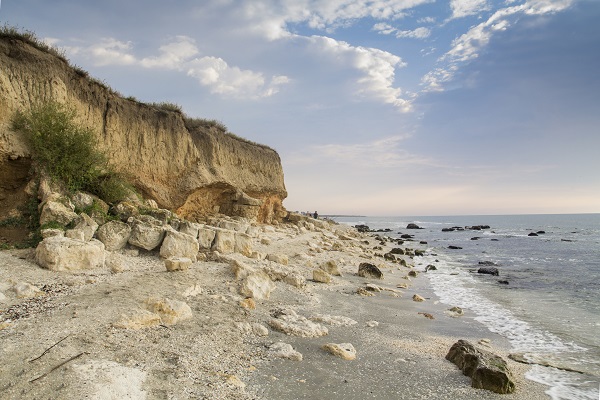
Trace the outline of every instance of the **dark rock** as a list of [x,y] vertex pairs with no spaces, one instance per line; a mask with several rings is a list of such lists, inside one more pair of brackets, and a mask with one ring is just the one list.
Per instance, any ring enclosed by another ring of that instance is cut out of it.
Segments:
[[536,232],[539,236],[539,234],[543,234],[547,233],[543,230],[538,231]]
[[407,229],[422,229],[422,228],[418,226],[419,225],[413,223],[409,223],[406,228]]
[[538,234],[534,232],[531,232],[527,235],[531,237],[538,236]]
[[422,250],[414,250],[414,255],[417,256],[424,256],[425,254],[426,253]]
[[507,285],[510,283],[506,280],[499,280],[498,283],[501,284]]
[[426,241],[421,241],[418,243],[423,244],[425,245],[429,243]]
[[491,241],[499,241],[499,239],[493,238],[492,237]]
[[405,234],[401,235],[401,238],[404,239],[410,239],[414,237],[413,235]]
[[499,356],[485,350],[478,349],[466,340],[458,340],[451,348],[445,358],[454,363],[461,369],[464,374],[472,379],[472,387],[482,389],[486,389],[501,394],[506,394],[513,393],[516,388],[505,360]]
[[491,261],[479,261],[478,265],[489,266],[497,266],[499,265]]
[[359,266],[358,272],[358,276],[368,278],[383,279],[383,274],[379,268],[372,264],[368,263],[364,262],[366,263],[361,263]]
[[393,253],[389,252],[383,255],[383,258],[388,261],[395,261],[396,259],[395,255]]
[[434,265],[430,264],[426,266],[425,271],[426,272],[427,272],[431,270],[437,270],[437,267]]
[[416,277],[418,276],[418,272],[413,270],[412,270],[408,272],[408,276],[411,277]]
[[451,245],[447,247],[450,249],[458,250],[462,249],[462,247]]
[[483,268],[479,268],[477,272],[481,274],[489,274],[495,276],[499,276],[499,272],[498,268],[492,267],[481,267]]
[[444,228],[443,227],[442,232],[451,232],[455,231],[455,228]]
[[360,232],[364,233],[365,232],[369,232],[370,230],[369,226],[365,225],[355,225],[354,227]]
[[561,239],[561,241],[566,242],[573,242],[573,240],[567,239]]
[[401,248],[394,248],[390,250],[390,253],[394,254],[398,254],[403,255],[405,254],[404,250]]
[[476,240],[479,240],[481,238],[479,237],[473,237],[469,240],[474,240],[472,241]]

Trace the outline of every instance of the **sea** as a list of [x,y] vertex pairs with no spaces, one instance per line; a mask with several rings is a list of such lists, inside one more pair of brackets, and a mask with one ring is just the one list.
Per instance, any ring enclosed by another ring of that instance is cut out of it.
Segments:
[[[414,241],[427,241],[425,256],[415,258],[415,265],[435,265],[438,269],[425,274],[440,302],[465,309],[492,332],[499,334],[506,338],[512,347],[511,352],[523,354],[526,359],[535,362],[525,377],[548,386],[546,393],[553,399],[571,399],[600,400],[600,214],[567,214],[563,215],[516,215],[373,217],[330,217],[337,222],[352,225],[367,225],[373,230],[389,230],[386,235],[397,238],[402,234],[414,234]],[[498,269],[499,276],[476,273],[486,263]],[[488,229],[476,230],[463,228],[489,224]],[[421,229],[405,229],[409,223],[417,224]]]

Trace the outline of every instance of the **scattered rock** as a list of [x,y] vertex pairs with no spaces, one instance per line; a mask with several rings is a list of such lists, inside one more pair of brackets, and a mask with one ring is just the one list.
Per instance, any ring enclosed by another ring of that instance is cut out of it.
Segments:
[[67,225],[77,218],[78,216],[73,210],[72,208],[67,206],[61,202],[57,201],[48,201],[43,205],[40,217],[40,226],[46,224],[50,222],[57,222],[62,225]]
[[424,302],[425,300],[426,299],[421,296],[417,294],[414,294],[412,298],[413,301],[418,302]]
[[366,290],[373,292],[381,292],[382,290],[380,287],[374,284],[368,283],[365,287]]
[[316,337],[323,336],[328,334],[328,329],[322,325],[309,320],[306,317],[298,315],[294,310],[278,310],[274,313],[274,317],[269,321],[269,325],[274,329],[289,335],[304,337]]
[[342,276],[341,272],[339,270],[337,263],[333,260],[329,260],[324,264],[320,266],[320,268],[329,274],[335,276]]
[[96,234],[98,238],[105,246],[106,250],[111,251],[122,249],[127,243],[131,234],[131,227],[127,224],[120,221],[111,221],[99,227]]
[[384,279],[383,278],[383,274],[379,268],[373,264],[368,263],[364,262],[359,265],[358,274],[358,276],[366,278]]
[[165,234],[162,224],[158,221],[148,215],[145,221],[134,219],[131,221],[132,227],[131,234],[128,241],[131,245],[150,251],[160,246],[164,238]]
[[327,284],[332,282],[332,278],[328,273],[321,269],[314,269],[313,272],[313,281]]
[[214,240],[211,249],[218,252],[222,254],[232,254],[235,250],[235,231],[218,228],[213,228],[215,233]]
[[345,360],[356,360],[356,350],[352,344],[348,343],[342,343],[338,344],[334,343],[328,343],[324,345],[323,344],[322,349],[333,355],[341,358]]
[[133,314],[127,315],[122,315],[120,320],[112,324],[116,328],[137,330],[150,327],[156,326],[161,324],[161,317],[156,313],[145,310],[136,310]]
[[530,232],[528,235],[528,236],[533,237],[538,236],[538,234],[534,232]]
[[269,332],[268,328],[259,323],[252,323],[251,326],[253,334],[264,337],[269,335]]
[[459,317],[464,315],[464,312],[462,308],[455,306],[447,310],[449,315],[452,317]]
[[366,290],[366,289],[361,287],[356,290],[356,293],[362,296],[368,297],[373,296],[375,296],[375,294]]
[[418,312],[419,315],[422,315],[427,318],[431,320],[435,319],[433,315],[429,313],[423,312]]
[[505,285],[509,285],[509,281],[505,280],[498,280],[498,283],[501,284]]
[[167,271],[171,272],[176,271],[187,271],[192,264],[192,260],[188,258],[184,257],[171,257],[164,260],[164,263]]
[[437,270],[437,267],[434,265],[430,264],[426,266],[425,271],[426,272],[430,271]]
[[146,301],[146,308],[150,311],[159,315],[163,324],[169,325],[173,325],[183,320],[192,318],[192,311],[189,305],[184,302],[165,298],[163,299],[151,298]]
[[478,264],[484,266],[497,266],[499,265],[494,262],[490,261],[479,261]]
[[414,270],[412,270],[408,272],[408,276],[411,277],[416,277],[418,276],[418,272]]
[[213,229],[207,228],[201,225],[198,229],[198,234],[197,238],[199,243],[200,249],[205,251],[211,249],[216,236],[216,231]]
[[480,267],[477,272],[481,274],[489,274],[495,276],[499,276],[499,272],[498,268],[492,267]]
[[371,327],[371,328],[379,326],[379,322],[375,321],[368,321],[364,324],[366,324],[366,326]]
[[257,300],[268,299],[271,293],[276,287],[274,283],[264,271],[256,271],[246,276],[243,281],[239,291],[244,296],[251,297]]
[[287,255],[273,254],[268,254],[267,256],[267,260],[270,261],[284,265],[288,265],[289,261],[288,257]]
[[463,372],[463,374],[472,378],[472,387],[490,390],[500,394],[514,393],[515,386],[505,360],[498,356],[490,352],[475,348],[472,344],[465,340],[458,340],[451,348],[446,357],[446,359],[456,364]]
[[199,244],[196,238],[188,234],[175,231],[168,231],[165,236],[160,249],[160,256],[163,258],[186,258],[191,260],[192,262],[196,262],[199,249]]
[[241,307],[249,310],[253,310],[256,309],[256,304],[253,298],[251,297],[241,300],[239,303]]
[[36,286],[27,282],[19,282],[13,286],[12,289],[15,293],[18,298],[31,298],[44,295],[44,292],[42,291]]
[[357,324],[357,321],[347,317],[341,316],[335,316],[329,315],[317,314],[309,318],[311,321],[318,322],[333,326],[351,326]]
[[298,361],[302,361],[303,357],[301,353],[298,352],[293,349],[292,345],[285,343],[281,342],[277,342],[269,346],[269,351],[276,357],[288,359]]
[[463,248],[462,247],[453,245],[448,246],[448,250],[449,249],[459,250]]

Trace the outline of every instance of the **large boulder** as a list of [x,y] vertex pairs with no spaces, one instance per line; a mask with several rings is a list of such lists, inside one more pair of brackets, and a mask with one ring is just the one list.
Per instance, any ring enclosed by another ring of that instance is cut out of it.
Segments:
[[372,264],[364,262],[359,265],[358,274],[358,276],[368,278],[383,279],[383,274],[380,269],[373,264]]
[[199,244],[196,238],[190,235],[184,233],[173,231],[168,231],[162,243],[160,250],[160,256],[164,258],[181,257],[190,259],[192,262],[196,262],[199,249]]
[[179,225],[179,232],[184,233],[190,235],[195,238],[198,238],[199,231],[201,227],[201,225],[193,222],[187,221],[182,221]]
[[245,233],[235,232],[235,242],[234,251],[243,255],[247,257],[251,256],[253,251],[252,244],[252,240],[251,236]]
[[121,249],[126,245],[130,237],[132,229],[128,224],[118,221],[111,221],[99,227],[96,234],[98,238],[105,246],[106,250],[113,251]]
[[499,276],[499,272],[498,268],[492,267],[480,267],[477,272],[481,274],[489,274],[495,276]]
[[79,221],[73,229],[66,231],[65,236],[72,238],[76,238],[83,237],[83,241],[88,241],[92,239],[97,230],[99,226],[98,223],[86,214],[82,212],[79,217]]
[[247,275],[243,280],[239,292],[246,297],[251,297],[258,300],[270,298],[270,294],[276,287],[274,283],[264,271],[257,271]]
[[214,242],[216,234],[216,231],[203,225],[201,225],[198,230],[198,239],[201,250],[210,250]]
[[152,250],[158,247],[163,241],[165,234],[162,224],[158,221],[148,217],[145,221],[134,219],[132,221],[132,226],[131,235],[128,241],[131,245],[142,248],[146,250]]
[[86,242],[59,236],[56,236],[45,239],[39,243],[36,249],[35,257],[36,261],[41,267],[56,271],[67,271],[100,268],[105,266],[105,247],[103,243],[95,239]]
[[221,254],[229,254],[235,252],[235,231],[218,228],[215,228],[215,236],[214,241],[211,248],[213,251],[217,251]]
[[312,321],[303,316],[299,315],[294,310],[278,310],[274,313],[274,317],[269,321],[269,325],[274,329],[288,335],[304,337],[320,337],[328,334],[328,329],[324,326],[318,323]]
[[57,222],[63,225],[67,225],[79,216],[74,212],[72,208],[67,206],[61,202],[57,201],[48,201],[43,205],[40,217],[40,226],[50,222]]
[[445,358],[457,365],[463,372],[463,374],[472,378],[472,387],[476,388],[485,389],[501,394],[506,394],[514,392],[515,386],[505,360],[498,356],[485,350],[475,348],[471,343],[465,340],[458,340],[451,348]]

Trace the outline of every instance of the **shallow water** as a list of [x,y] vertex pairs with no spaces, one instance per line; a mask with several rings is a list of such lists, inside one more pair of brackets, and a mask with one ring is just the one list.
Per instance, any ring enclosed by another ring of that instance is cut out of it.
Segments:
[[[583,372],[576,373],[554,368],[534,366],[527,375],[529,379],[548,385],[548,394],[554,399],[599,399],[600,367],[600,214],[573,215],[465,216],[439,217],[349,217],[333,219],[350,225],[365,224],[374,229],[393,229],[388,235],[398,237],[401,232],[415,235],[415,240],[428,242],[428,254],[415,260],[421,268],[434,263],[439,269],[427,274],[434,290],[442,302],[470,310],[477,315],[476,319],[493,332],[500,334],[509,340],[514,352],[523,353],[531,360]],[[480,262],[486,261],[496,263],[500,273],[499,277],[476,273]],[[490,229],[441,232],[444,227],[490,225]],[[405,230],[407,223],[415,223],[425,229]],[[463,249],[449,250],[450,244]],[[532,237],[529,232],[545,232]],[[502,285],[499,280],[509,281]]]

